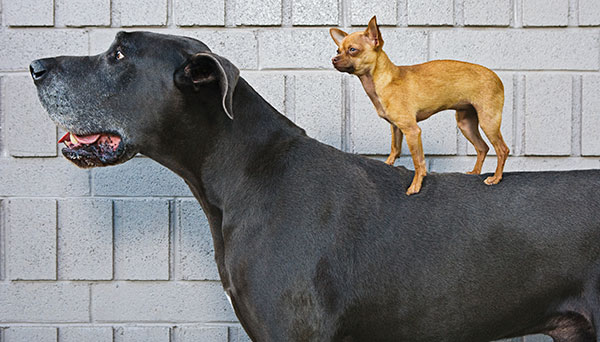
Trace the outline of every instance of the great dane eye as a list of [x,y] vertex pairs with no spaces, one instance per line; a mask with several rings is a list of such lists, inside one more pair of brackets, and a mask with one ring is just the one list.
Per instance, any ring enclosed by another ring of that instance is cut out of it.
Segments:
[[115,54],[115,59],[120,60],[126,57],[125,56],[120,50],[117,50]]

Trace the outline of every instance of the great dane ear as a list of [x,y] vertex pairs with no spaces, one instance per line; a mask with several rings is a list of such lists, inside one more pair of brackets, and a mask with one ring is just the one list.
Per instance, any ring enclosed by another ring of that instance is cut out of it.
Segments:
[[223,109],[229,118],[233,119],[232,103],[233,99],[233,93],[239,78],[239,69],[226,59],[210,52],[203,52],[192,55],[185,64],[176,71],[174,76],[175,82],[178,86],[191,86],[195,91],[199,91],[203,86],[213,82],[218,82],[221,92]]

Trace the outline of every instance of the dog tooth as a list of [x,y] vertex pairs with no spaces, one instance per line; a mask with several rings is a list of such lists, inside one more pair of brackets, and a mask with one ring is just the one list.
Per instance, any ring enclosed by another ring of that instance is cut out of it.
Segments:
[[72,134],[70,134],[70,139],[71,143],[75,144],[73,145],[78,145],[79,143],[75,136]]

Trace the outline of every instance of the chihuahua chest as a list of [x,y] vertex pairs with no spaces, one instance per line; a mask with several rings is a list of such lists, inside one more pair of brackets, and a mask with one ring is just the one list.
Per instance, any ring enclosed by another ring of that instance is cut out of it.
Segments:
[[375,84],[373,78],[369,73],[365,75],[359,76],[361,82],[365,91],[373,104],[377,112],[378,116],[379,116],[389,122],[390,120],[386,112],[386,110],[381,101],[376,91]]

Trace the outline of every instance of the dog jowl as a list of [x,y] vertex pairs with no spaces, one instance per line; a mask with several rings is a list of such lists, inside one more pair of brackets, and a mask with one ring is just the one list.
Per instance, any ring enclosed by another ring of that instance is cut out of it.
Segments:
[[[108,166],[125,162],[139,152],[152,155],[152,142],[161,140],[165,136],[171,134],[169,128],[186,127],[185,118],[174,119],[161,114],[169,111],[176,112],[189,105],[189,100],[184,94],[189,91],[196,91],[203,86],[207,92],[221,90],[223,107],[228,116],[232,117],[231,103],[233,86],[239,72],[231,63],[217,55],[211,53],[207,46],[195,39],[148,33],[133,33],[119,32],[109,50],[98,55],[81,57],[65,56],[35,60],[30,64],[30,71],[38,90],[39,99],[53,120],[68,132],[58,141],[66,146],[61,150],[65,157],[80,167]],[[143,42],[149,39],[169,50],[169,54],[162,53],[153,46]],[[173,73],[151,72],[154,70],[173,70]]]

